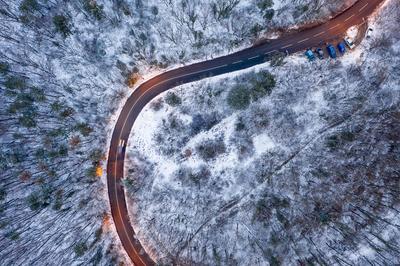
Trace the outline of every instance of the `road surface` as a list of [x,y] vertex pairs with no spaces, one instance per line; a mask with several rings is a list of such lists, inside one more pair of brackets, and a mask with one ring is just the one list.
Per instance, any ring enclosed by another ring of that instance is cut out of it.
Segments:
[[371,15],[383,0],[359,0],[356,4],[328,22],[318,26],[295,33],[288,34],[278,39],[269,41],[229,55],[167,71],[143,83],[134,91],[125,104],[120,114],[114,129],[110,145],[107,168],[107,174],[108,192],[112,215],[117,232],[124,249],[135,265],[154,265],[155,263],[145,251],[136,236],[129,219],[122,180],[124,176],[124,167],[125,149],[131,130],[136,119],[143,108],[148,103],[159,94],[176,86],[210,77],[240,70],[265,62],[268,57],[277,52],[292,53],[305,50],[310,47],[317,47],[321,42],[325,43],[332,41],[343,35],[349,27],[362,23],[364,19]]

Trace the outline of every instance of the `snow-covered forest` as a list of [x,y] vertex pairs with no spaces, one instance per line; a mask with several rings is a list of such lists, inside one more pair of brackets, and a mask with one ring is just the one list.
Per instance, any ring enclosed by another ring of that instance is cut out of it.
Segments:
[[[287,259],[306,256],[311,261],[325,260],[369,261],[385,262],[398,256],[397,243],[388,238],[398,236],[398,161],[399,79],[399,36],[395,26],[399,24],[398,2],[390,0],[376,25],[376,35],[354,52],[358,57],[309,64],[295,57],[285,59],[286,64],[275,67],[264,66],[230,77],[212,79],[179,88],[155,100],[142,115],[151,117],[151,124],[139,120],[131,139],[129,177],[125,183],[133,200],[131,206],[134,225],[146,247],[158,259],[167,263],[173,258],[212,265],[241,263],[250,258],[249,263],[290,263]],[[179,0],[70,0],[0,0],[0,265],[104,265],[129,264],[115,234],[108,203],[105,181],[105,163],[111,132],[120,109],[133,87],[147,76],[197,60],[203,60],[249,46],[260,38],[311,23],[322,22],[356,1],[320,0],[211,0],[201,1]],[[319,249],[311,244],[338,241],[339,252],[325,245]],[[251,89],[250,97],[242,99],[243,91]],[[150,137],[144,140],[139,132],[147,132]],[[311,71],[319,74],[306,76]]]
[[370,25],[374,30],[373,36],[363,41],[359,47],[337,60],[323,60],[310,63],[302,55],[287,57],[282,65],[272,66],[268,63],[256,68],[179,87],[158,97],[143,111],[131,135],[129,165],[126,170],[129,177],[125,183],[131,195],[131,217],[145,246],[160,261],[166,263],[214,265],[397,265],[400,261],[400,134],[400,35],[397,29],[400,21],[400,8],[397,1],[389,1]]

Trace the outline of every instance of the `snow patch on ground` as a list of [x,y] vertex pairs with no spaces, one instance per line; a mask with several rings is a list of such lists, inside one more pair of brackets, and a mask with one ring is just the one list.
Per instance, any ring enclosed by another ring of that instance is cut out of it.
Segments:
[[272,150],[276,145],[269,135],[267,133],[263,133],[263,134],[258,135],[253,138],[253,142],[256,150],[256,153],[259,155],[268,151]]

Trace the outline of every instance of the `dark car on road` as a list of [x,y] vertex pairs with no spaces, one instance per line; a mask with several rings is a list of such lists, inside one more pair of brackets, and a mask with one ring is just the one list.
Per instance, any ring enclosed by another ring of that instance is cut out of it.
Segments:
[[315,52],[317,55],[319,59],[323,59],[324,57],[324,53],[322,49],[321,48],[317,48],[315,51]]
[[328,44],[326,48],[327,48],[328,53],[331,58],[335,59],[337,56],[336,51],[333,45],[329,44]]
[[311,49],[307,49],[307,52],[306,50],[305,54],[309,60],[310,61],[314,61],[315,59],[314,53],[313,53]]
[[338,49],[341,54],[344,54],[346,51],[346,47],[344,42],[340,42],[337,46]]

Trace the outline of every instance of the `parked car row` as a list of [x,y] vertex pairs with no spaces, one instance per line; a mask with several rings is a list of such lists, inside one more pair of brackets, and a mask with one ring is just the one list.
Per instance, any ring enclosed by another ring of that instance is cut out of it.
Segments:
[[[343,40],[336,45],[337,50],[343,55],[346,51],[346,46],[350,49],[354,49],[355,47],[354,41],[352,37],[346,36]],[[306,50],[305,54],[307,58],[311,61],[313,61],[316,59],[316,55],[319,59],[324,59],[324,52],[322,48],[318,47],[314,51],[310,48]],[[326,43],[326,49],[329,56],[334,59],[337,58],[337,54],[334,45]],[[371,37],[373,30],[369,27],[366,33],[366,37],[369,38]],[[322,45],[322,42],[319,44]]]
[[[336,47],[340,54],[344,54],[346,51],[346,45],[349,49],[353,49],[355,47],[354,40],[350,37],[345,37],[343,41],[339,42]],[[322,48],[318,47],[313,51],[311,48],[306,50],[305,54],[310,61],[312,61],[316,59],[316,55],[319,59],[324,59],[324,53]],[[326,49],[329,56],[334,59],[337,58],[337,53],[335,47],[331,44],[326,43]]]
[[[314,61],[316,59],[316,55],[319,59],[324,59],[324,52],[322,48],[318,47],[313,51],[311,48],[306,50],[305,54],[310,61]],[[346,44],[352,50],[355,46],[351,38],[347,37],[343,40],[343,41],[339,42],[336,47],[340,54],[344,54],[346,51]],[[326,50],[329,56],[334,59],[337,58],[337,53],[335,48],[334,45],[326,43]]]
[[[343,40],[336,45],[337,50],[343,55],[346,51],[346,46],[350,49],[354,49],[355,46],[353,38],[346,36]],[[314,50],[314,51],[310,48],[306,50],[305,55],[307,56],[308,60],[313,61],[316,59],[316,55],[319,59],[323,59],[325,58],[323,49],[319,47]],[[326,50],[331,58],[336,59],[337,55],[335,47],[331,44],[327,43],[326,46]],[[370,28],[367,29],[366,36],[367,38],[371,38],[371,37],[373,30]],[[322,45],[322,42],[319,44]]]

